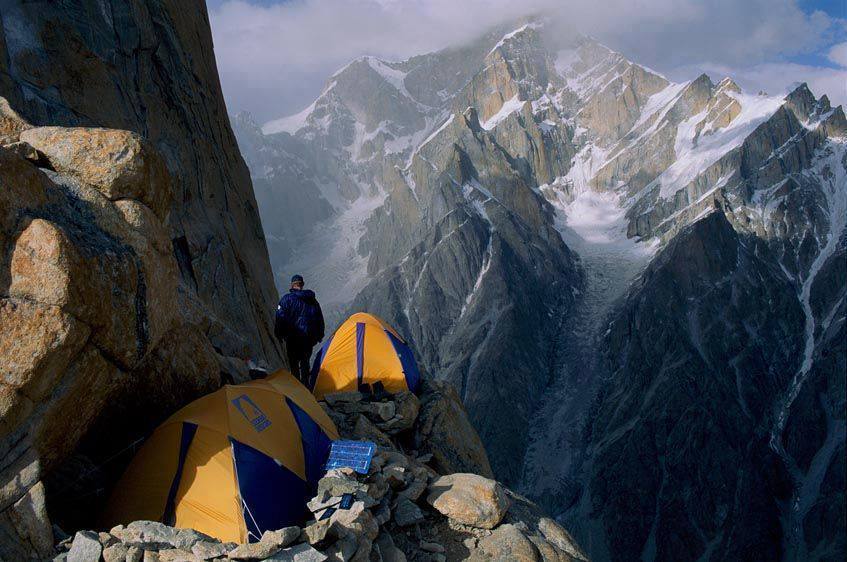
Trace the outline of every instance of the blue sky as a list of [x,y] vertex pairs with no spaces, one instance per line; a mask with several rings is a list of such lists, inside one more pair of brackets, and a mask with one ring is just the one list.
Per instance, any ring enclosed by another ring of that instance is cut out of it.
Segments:
[[221,79],[230,112],[248,110],[261,122],[300,111],[319,94],[328,76],[353,58],[367,54],[395,60],[465,42],[493,27],[530,13],[547,12],[576,31],[592,35],[636,62],[642,63],[680,82],[705,71],[716,81],[728,74],[746,89],[779,94],[799,81],[807,81],[817,96],[826,93],[835,103],[847,103],[847,0],[604,0],[604,9],[598,10],[595,0],[211,0],[208,4]]

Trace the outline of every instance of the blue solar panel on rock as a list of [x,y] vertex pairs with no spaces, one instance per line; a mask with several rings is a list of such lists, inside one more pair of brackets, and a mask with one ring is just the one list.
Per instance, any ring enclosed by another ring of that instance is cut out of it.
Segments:
[[340,440],[332,442],[329,457],[326,464],[326,470],[330,470],[336,468],[348,467],[353,469],[360,474],[367,474],[374,454],[376,449],[375,443],[364,441],[346,441]]

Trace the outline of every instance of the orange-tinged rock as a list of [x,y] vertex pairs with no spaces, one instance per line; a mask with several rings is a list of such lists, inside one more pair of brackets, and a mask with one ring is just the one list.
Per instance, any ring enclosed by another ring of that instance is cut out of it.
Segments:
[[435,479],[428,488],[427,502],[438,511],[452,520],[467,525],[479,528],[492,529],[498,525],[510,507],[511,502],[502,486],[495,481],[475,474],[465,473],[456,473]]
[[27,121],[11,108],[6,98],[0,97],[0,144],[6,144],[18,141],[19,135],[22,131],[32,127]]
[[36,127],[22,132],[20,138],[42,153],[53,168],[99,190],[110,200],[135,199],[147,204],[160,218],[164,218],[171,202],[170,179],[166,166],[157,152],[137,133],[122,130],[95,128]]
[[20,299],[0,298],[0,370],[5,386],[19,391],[33,401],[37,401],[44,397],[55,385],[72,359],[84,345],[90,332],[86,326],[57,307]]

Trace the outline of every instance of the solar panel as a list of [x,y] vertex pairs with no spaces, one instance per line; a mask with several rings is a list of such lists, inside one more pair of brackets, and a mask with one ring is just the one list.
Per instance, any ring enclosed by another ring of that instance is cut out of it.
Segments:
[[371,463],[372,458],[376,450],[376,446],[374,442],[360,441],[348,441],[341,440],[332,442],[329,457],[326,464],[326,470],[330,470],[336,468],[349,467],[361,474],[367,474]]

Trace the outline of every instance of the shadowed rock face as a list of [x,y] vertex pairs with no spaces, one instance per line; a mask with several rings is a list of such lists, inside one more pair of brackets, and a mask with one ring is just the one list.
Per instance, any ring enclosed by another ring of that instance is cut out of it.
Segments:
[[45,505],[49,501],[53,520],[70,526],[89,521],[106,487],[132,453],[132,443],[182,404],[220,385],[221,373],[249,358],[275,367],[281,358],[270,328],[276,296],[249,175],[231,133],[218,81],[205,8],[202,2],[91,2],[35,4],[10,0],[0,10],[0,265],[0,551],[0,559],[48,558],[52,532]]
[[791,284],[772,264],[773,256],[759,240],[740,237],[721,213],[714,213],[681,232],[647,269],[641,282],[612,321],[604,345],[612,379],[599,393],[583,439],[592,446],[593,463],[585,469],[587,485],[579,501],[603,523],[612,559],[628,559],[623,553],[646,552],[649,559],[695,560],[708,546],[703,537],[720,535],[720,529],[744,528],[736,533],[723,533],[714,547],[734,559],[777,559],[781,552],[779,502],[786,499],[789,478],[769,444],[773,419],[773,398],[786,392],[802,352],[802,341],[795,336],[802,331],[803,315]]

